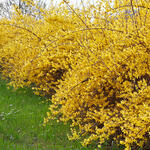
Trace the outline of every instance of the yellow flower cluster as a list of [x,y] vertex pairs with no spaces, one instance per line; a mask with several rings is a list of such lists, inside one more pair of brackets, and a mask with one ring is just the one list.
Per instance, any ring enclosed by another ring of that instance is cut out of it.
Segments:
[[110,139],[118,143],[125,145],[126,150],[136,149],[150,143],[150,49],[150,3],[145,0],[114,0],[114,2],[108,1],[97,1],[95,5],[88,5],[80,10],[75,8],[65,1],[57,8],[53,7],[49,10],[43,10],[43,18],[38,20],[30,16],[22,16],[16,13],[11,20],[6,19],[0,20],[0,64],[1,72],[4,77],[9,77],[11,80],[10,84],[15,87],[32,86],[36,93],[41,95],[52,96],[52,103],[47,114],[47,118],[44,118],[44,124],[55,117],[60,121],[66,122],[71,121],[70,127],[73,135],[69,135],[69,140],[83,138],[82,144],[85,146],[96,140],[99,148],[106,140]]

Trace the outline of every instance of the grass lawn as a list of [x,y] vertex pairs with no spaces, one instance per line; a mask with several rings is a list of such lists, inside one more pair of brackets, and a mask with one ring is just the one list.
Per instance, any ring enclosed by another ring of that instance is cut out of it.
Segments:
[[[34,95],[30,89],[19,89],[15,91],[16,90],[11,89],[7,89],[6,82],[1,80],[0,81],[0,150],[94,150],[95,148],[94,146],[90,146],[86,148],[82,147],[79,141],[69,141],[67,138],[67,134],[69,131],[69,126],[67,125],[63,125],[62,123],[58,123],[55,121],[51,121],[51,126],[50,124],[45,127],[42,126],[44,115],[45,117],[47,110],[48,112],[48,103],[42,103],[44,99],[44,98]],[[113,149],[115,150],[120,149],[115,147]]]
[[75,150],[94,149],[94,147],[92,148],[83,148],[78,141],[68,141],[67,136],[66,136],[69,130],[68,126],[54,121],[50,123],[52,124],[45,127],[42,126],[44,115],[45,117],[47,110],[48,112],[48,104],[42,102],[44,98],[34,95],[30,89],[17,89],[19,90],[15,91],[12,89],[7,90],[6,82],[2,81],[0,81],[0,150]]

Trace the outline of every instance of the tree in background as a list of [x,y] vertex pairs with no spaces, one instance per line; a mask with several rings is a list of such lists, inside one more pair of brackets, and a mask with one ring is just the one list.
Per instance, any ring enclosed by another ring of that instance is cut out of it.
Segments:
[[46,3],[42,0],[30,0],[28,4],[28,1],[22,0],[8,0],[4,2],[1,2],[0,5],[0,16],[2,17],[11,18],[12,13],[13,11],[13,7],[18,8],[20,10],[21,10],[22,15],[28,15],[36,17],[38,19],[42,17],[40,10],[40,8],[46,8]]

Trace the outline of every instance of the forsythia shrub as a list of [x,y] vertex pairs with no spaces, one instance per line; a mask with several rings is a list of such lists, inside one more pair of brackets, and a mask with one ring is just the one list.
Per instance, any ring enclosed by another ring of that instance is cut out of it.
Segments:
[[68,2],[64,0],[62,4],[57,8],[52,7],[49,11],[43,10],[43,18],[38,20],[30,16],[20,15],[18,8],[11,20],[5,19],[0,21],[1,38],[0,41],[0,59],[1,71],[3,75],[11,79],[11,83],[14,87],[31,86],[35,89],[36,94],[46,95],[49,96],[53,94],[50,107],[50,112],[47,113],[47,118],[43,119],[45,124],[51,119],[56,118],[61,121],[66,122],[71,122],[70,128],[73,134],[68,136],[70,140],[83,138],[82,143],[85,146],[96,140],[98,148],[108,139],[126,146],[126,150],[132,149],[137,150],[139,146],[145,148],[150,145],[150,3],[145,0],[131,0],[97,1],[96,5],[87,5],[80,10],[73,7]]
[[75,55],[77,55],[79,44],[77,38],[84,36],[79,33],[75,31],[80,27],[79,23],[77,24],[74,20],[70,20],[67,9],[62,8],[64,13],[62,16],[62,9],[56,10],[45,11],[44,18],[43,20],[37,20],[31,16],[26,15],[22,16],[17,8],[15,15],[13,15],[11,20],[5,19],[1,20],[1,33],[2,39],[1,43],[0,60],[3,69],[2,74],[8,78],[8,76],[11,80],[10,85],[13,85],[15,87],[32,86],[36,94],[46,95],[50,95],[55,93],[55,89],[59,83],[59,79],[63,79],[63,74],[67,71],[70,66],[71,59],[76,59]]

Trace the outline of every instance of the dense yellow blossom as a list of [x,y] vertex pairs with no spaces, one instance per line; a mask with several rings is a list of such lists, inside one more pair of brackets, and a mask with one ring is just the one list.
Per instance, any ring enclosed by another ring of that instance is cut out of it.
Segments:
[[68,2],[64,0],[58,8],[53,7],[48,10],[42,10],[43,14],[43,18],[38,20],[30,16],[21,15],[16,12],[12,19],[4,19],[0,21],[0,68],[3,76],[11,80],[10,84],[16,87],[31,86],[36,94],[44,95],[48,97],[52,96],[52,104],[49,108],[50,112],[47,113],[47,118],[44,119],[44,124],[55,117],[60,121],[66,122],[68,121],[72,122],[70,126],[72,134],[68,136],[70,140],[83,138],[82,144],[85,146],[96,140],[99,148],[106,140],[110,139],[125,146],[127,150],[134,149],[150,144],[150,49],[150,3],[145,0],[131,0],[97,1],[95,5],[88,5],[80,10],[71,6]]

